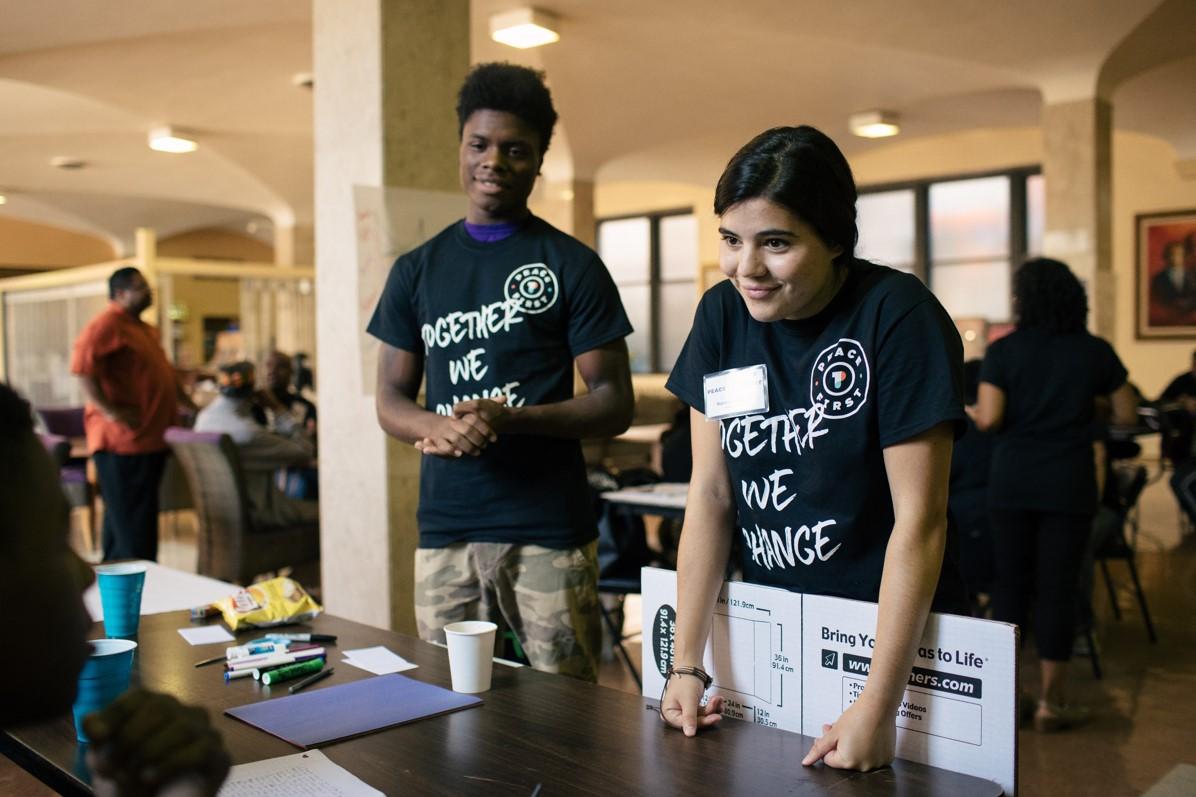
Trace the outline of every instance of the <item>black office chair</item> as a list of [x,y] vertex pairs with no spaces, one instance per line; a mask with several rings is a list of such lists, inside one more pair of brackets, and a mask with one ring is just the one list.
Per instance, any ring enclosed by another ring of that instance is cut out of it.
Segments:
[[[1126,562],[1150,642],[1157,643],[1157,637],[1136,568],[1135,555],[1139,530],[1139,501],[1142,491],[1149,482],[1147,469],[1139,464],[1131,467],[1116,467],[1111,470],[1111,478],[1115,480],[1115,493],[1118,506],[1115,510],[1102,509],[1096,520],[1098,533],[1102,523],[1106,529],[1093,554],[1094,561],[1099,563],[1115,619],[1120,622],[1122,614],[1108,565],[1109,560],[1118,559]],[[1095,679],[1103,678],[1098,647],[1090,622],[1084,632]]]
[[[1126,562],[1133,584],[1137,600],[1151,644],[1157,642],[1157,637],[1141,585],[1135,562],[1135,554],[1139,529],[1139,499],[1147,481],[1146,467],[1137,466],[1131,469],[1114,470],[1115,477],[1119,480],[1118,491],[1122,504],[1122,526],[1118,533],[1108,535],[1096,552],[1096,558],[1100,565],[1111,603],[1115,619],[1120,621],[1122,616],[1107,562],[1111,560],[1118,559]],[[1131,534],[1128,540],[1125,533],[1127,528]]]

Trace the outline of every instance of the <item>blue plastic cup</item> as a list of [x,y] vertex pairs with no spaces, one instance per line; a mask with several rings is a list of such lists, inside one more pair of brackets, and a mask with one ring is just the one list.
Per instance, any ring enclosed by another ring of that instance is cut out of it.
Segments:
[[145,564],[108,564],[95,567],[104,617],[105,631],[108,637],[129,637],[138,634],[141,600],[146,570]]
[[131,640],[115,639],[92,640],[92,651],[80,674],[77,694],[73,707],[77,741],[85,743],[89,741],[84,731],[82,721],[84,717],[107,706],[129,688],[134,653],[137,643]]

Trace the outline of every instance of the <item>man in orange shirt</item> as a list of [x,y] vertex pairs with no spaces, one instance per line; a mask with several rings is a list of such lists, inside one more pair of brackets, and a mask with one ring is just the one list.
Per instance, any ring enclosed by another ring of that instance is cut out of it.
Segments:
[[139,315],[152,304],[152,293],[142,274],[131,266],[115,271],[109,279],[110,305],[84,328],[74,345],[71,369],[80,379],[87,400],[84,417],[88,447],[95,462],[105,509],[101,540],[104,560],[131,558],[155,560],[157,555],[158,490],[167,454],[164,432],[176,419],[179,402],[195,407],[183,390],[161,347],[158,329],[141,321]]

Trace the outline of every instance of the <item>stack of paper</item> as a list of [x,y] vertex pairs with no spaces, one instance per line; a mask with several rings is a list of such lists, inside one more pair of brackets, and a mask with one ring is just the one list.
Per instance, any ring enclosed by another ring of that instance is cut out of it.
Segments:
[[399,656],[384,646],[378,646],[369,648],[344,651],[344,662],[353,666],[378,675],[397,673],[419,666]]
[[309,797],[382,797],[383,793],[370,787],[352,774],[332,762],[321,752],[314,750],[303,753],[234,766],[219,793],[219,797],[275,797],[280,794],[291,795],[303,794]]

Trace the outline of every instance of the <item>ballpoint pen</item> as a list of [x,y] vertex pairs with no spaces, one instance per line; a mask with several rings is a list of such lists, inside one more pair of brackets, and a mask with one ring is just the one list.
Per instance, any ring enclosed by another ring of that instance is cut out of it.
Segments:
[[305,678],[288,688],[288,693],[293,694],[320,680],[325,677],[329,676],[334,672],[334,668],[330,667]]

